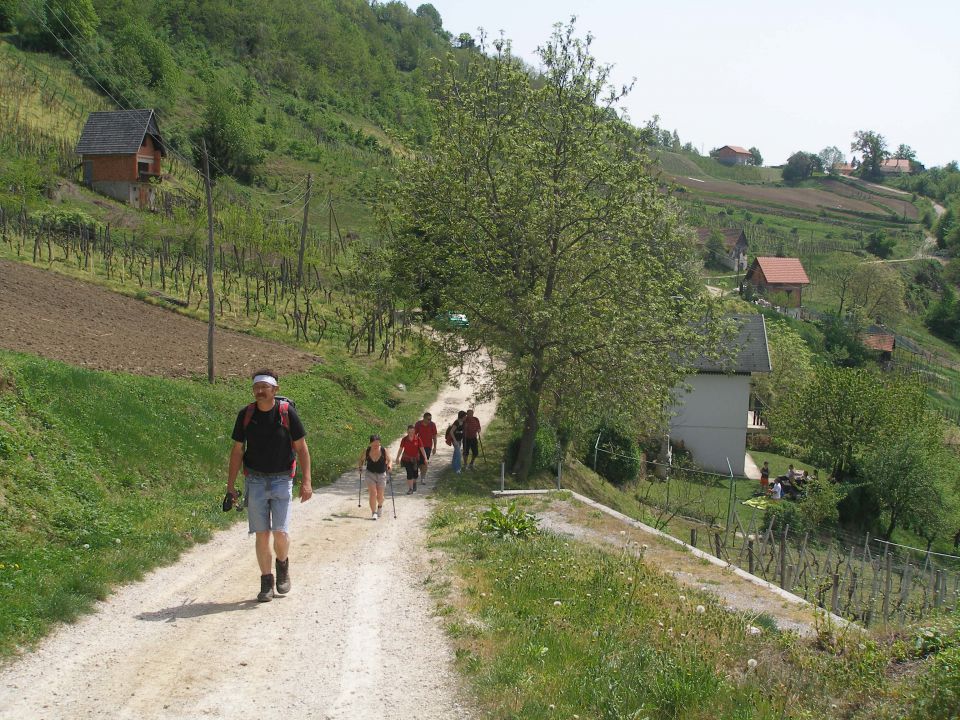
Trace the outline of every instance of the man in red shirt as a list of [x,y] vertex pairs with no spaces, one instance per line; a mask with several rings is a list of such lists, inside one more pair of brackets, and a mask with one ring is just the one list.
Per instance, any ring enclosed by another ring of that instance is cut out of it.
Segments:
[[[437,426],[432,420],[431,413],[425,412],[422,420],[417,421],[414,427],[416,433],[420,440],[427,458],[429,461],[430,456],[436,452],[437,446]],[[425,467],[420,470],[420,480],[425,482],[426,478],[426,469]]]
[[[473,469],[474,463],[478,454],[478,449],[481,426],[479,419],[475,417],[473,409],[468,409],[463,425],[464,435],[463,445],[464,459],[465,464],[469,460],[466,468]],[[473,454],[471,459],[470,455],[471,449]]]
[[426,470],[427,459],[422,442],[415,431],[415,426],[411,424],[407,428],[407,434],[402,438],[395,462],[402,464],[406,471],[408,487],[407,495],[416,492],[418,472],[418,466],[422,464]]

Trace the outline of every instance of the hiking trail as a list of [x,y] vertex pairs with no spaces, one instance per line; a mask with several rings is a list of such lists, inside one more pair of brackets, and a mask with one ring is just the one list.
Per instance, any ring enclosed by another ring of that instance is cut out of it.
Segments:
[[[431,505],[426,495],[450,460],[451,450],[440,438],[437,465],[417,493],[408,497],[402,471],[393,478],[398,519],[393,519],[388,487],[382,520],[370,520],[365,487],[361,508],[357,508],[358,472],[350,471],[304,504],[295,501],[291,526],[291,593],[267,603],[256,602],[260,576],[245,519],[185,553],[176,564],[150,572],[144,580],[122,587],[75,624],[62,626],[36,647],[0,670],[0,718],[62,719],[87,718],[229,718],[273,716],[290,718],[459,720],[474,717],[452,666],[452,653],[424,581],[432,569],[425,529]],[[474,386],[464,383],[458,389],[446,385],[429,409],[442,431],[468,403]],[[495,412],[495,404],[473,406],[485,425]],[[229,448],[224,446],[224,481]]]

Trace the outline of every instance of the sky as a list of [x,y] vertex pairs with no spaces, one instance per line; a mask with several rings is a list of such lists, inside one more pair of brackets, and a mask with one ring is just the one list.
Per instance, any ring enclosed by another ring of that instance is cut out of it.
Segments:
[[[593,55],[613,68],[612,80],[619,84],[637,80],[624,105],[632,123],[639,126],[656,113],[663,128],[677,131],[682,142],[690,141],[704,153],[726,144],[759,148],[766,165],[782,164],[796,150],[814,152],[835,145],[850,159],[854,131],[871,130],[883,135],[891,152],[902,143],[913,147],[919,161],[930,167],[960,159],[960,0],[691,0],[578,0],[432,0],[448,32],[478,36],[478,27],[511,40],[514,54],[537,68],[536,48],[549,38],[553,25],[576,16],[578,32],[594,35]],[[419,2],[406,0],[414,10]]]

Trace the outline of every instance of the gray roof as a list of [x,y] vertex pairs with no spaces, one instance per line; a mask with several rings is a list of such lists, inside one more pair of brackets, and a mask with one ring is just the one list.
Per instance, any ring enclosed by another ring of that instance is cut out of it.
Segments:
[[757,372],[771,372],[771,366],[764,317],[760,315],[737,315],[729,317],[739,326],[739,330],[725,341],[724,356],[719,361],[702,357],[692,364],[699,373],[726,373],[747,374]]
[[77,153],[83,155],[100,155],[135,154],[141,146],[146,135],[150,135],[159,147],[162,155],[166,156],[166,150],[159,131],[155,114],[152,109],[108,111],[90,113],[76,148]]

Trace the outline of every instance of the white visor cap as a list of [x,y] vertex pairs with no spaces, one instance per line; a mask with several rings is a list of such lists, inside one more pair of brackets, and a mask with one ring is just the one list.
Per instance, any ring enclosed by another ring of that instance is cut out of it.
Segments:
[[276,379],[269,375],[258,375],[254,377],[253,382],[254,385],[258,383],[265,383],[278,388],[278,383]]

